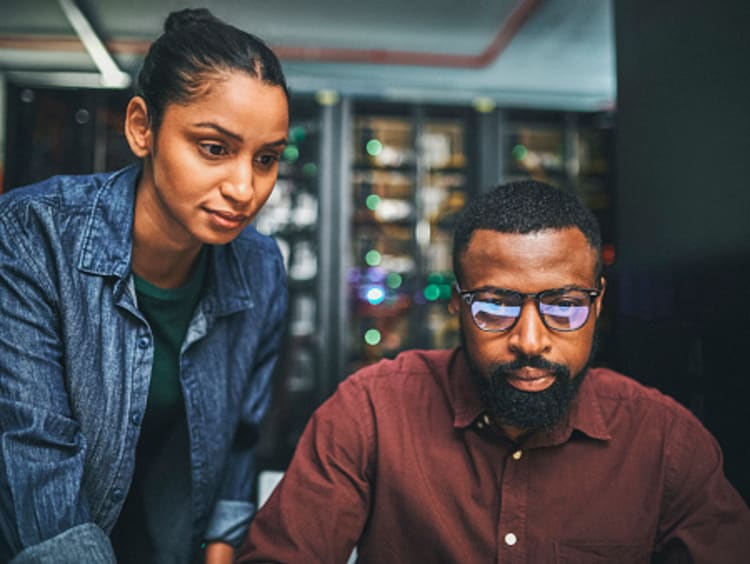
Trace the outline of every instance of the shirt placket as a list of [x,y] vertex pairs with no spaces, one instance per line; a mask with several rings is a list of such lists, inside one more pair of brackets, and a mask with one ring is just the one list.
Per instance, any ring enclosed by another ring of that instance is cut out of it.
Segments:
[[498,523],[497,537],[498,541],[497,552],[497,562],[508,563],[522,563],[527,562],[528,554],[528,537],[526,530],[528,491],[528,452],[518,448],[510,452],[505,462],[505,468],[502,476],[500,513]]
[[121,455],[114,479],[106,494],[103,506],[103,514],[97,514],[96,518],[113,526],[116,522],[130,487],[135,466],[135,453],[140,432],[140,427],[146,407],[154,353],[154,343],[150,327],[137,308],[132,278],[127,281],[128,289],[116,305],[132,313],[137,319],[134,323],[131,337],[133,345],[127,347],[129,351],[133,351],[131,374],[127,379],[130,390],[130,404],[127,418],[128,424],[123,438]]

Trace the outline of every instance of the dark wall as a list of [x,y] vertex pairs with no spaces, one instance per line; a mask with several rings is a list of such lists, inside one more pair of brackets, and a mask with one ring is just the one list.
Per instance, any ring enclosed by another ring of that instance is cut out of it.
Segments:
[[698,0],[615,0],[618,96],[616,142],[618,237],[618,365],[631,375],[666,392],[692,409],[715,435],[724,449],[726,472],[747,501],[750,497],[750,235],[750,3],[745,0],[702,1]]

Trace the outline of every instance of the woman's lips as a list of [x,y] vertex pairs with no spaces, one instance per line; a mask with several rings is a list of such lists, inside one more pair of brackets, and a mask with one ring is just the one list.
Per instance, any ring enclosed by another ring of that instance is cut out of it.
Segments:
[[206,210],[214,225],[223,229],[235,229],[243,224],[248,219],[246,215],[225,211],[208,209]]
[[512,372],[507,378],[508,384],[519,390],[529,392],[538,392],[548,388],[554,383],[555,377],[553,374],[546,370],[526,367]]

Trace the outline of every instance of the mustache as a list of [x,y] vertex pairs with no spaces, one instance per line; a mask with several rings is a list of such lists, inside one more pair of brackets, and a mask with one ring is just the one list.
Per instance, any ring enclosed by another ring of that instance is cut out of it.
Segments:
[[493,365],[491,372],[492,376],[502,377],[508,375],[512,372],[524,368],[532,368],[550,371],[556,378],[569,377],[569,369],[564,365],[552,362],[540,356],[532,356],[521,353],[517,355],[515,359],[510,362]]

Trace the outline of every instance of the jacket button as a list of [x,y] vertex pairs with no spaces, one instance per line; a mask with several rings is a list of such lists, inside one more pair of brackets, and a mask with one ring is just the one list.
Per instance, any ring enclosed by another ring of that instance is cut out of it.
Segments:
[[116,488],[111,492],[110,497],[111,501],[117,503],[123,500],[124,498],[124,492],[121,488]]
[[140,414],[137,412],[133,412],[130,417],[130,420],[132,424],[137,426],[140,423],[141,419]]
[[141,337],[138,341],[138,347],[142,349],[144,349],[148,348],[150,341],[147,337]]

